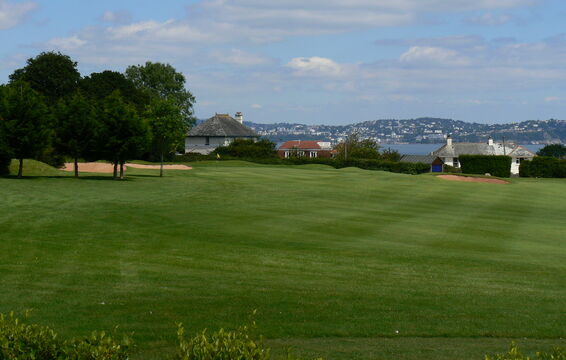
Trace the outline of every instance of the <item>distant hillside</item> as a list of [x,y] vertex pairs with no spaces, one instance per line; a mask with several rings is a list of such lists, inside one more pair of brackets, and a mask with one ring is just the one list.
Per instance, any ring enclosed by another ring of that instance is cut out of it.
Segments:
[[247,125],[255,129],[259,134],[277,142],[292,140],[307,140],[318,139],[334,142],[338,142],[354,131],[358,131],[362,137],[374,138],[383,143],[443,143],[447,134],[451,134],[455,141],[466,142],[474,142],[485,141],[490,135],[498,140],[502,138],[524,144],[539,144],[559,142],[566,143],[566,120],[560,120],[526,121],[518,123],[502,124],[488,124],[470,123],[451,119],[429,118],[417,118],[419,119],[395,120],[376,120],[341,126],[323,125],[313,125],[282,123],[274,124],[262,124],[246,122]]

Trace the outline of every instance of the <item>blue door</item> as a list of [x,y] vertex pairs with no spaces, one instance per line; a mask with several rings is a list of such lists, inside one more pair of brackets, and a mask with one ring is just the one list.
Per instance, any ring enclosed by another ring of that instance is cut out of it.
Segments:
[[442,172],[443,170],[443,165],[432,165],[432,172]]

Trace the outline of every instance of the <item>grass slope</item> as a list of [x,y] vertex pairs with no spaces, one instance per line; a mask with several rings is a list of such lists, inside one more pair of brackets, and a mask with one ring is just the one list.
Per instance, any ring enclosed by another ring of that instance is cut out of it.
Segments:
[[509,185],[449,182],[428,176],[411,176],[354,169],[337,170],[322,166],[272,167],[232,162],[198,164],[193,171],[169,171],[164,179],[155,178],[157,171],[129,169],[129,181],[105,181],[109,176],[84,178],[35,178],[30,181],[0,178],[0,311],[35,309],[33,320],[52,325],[65,335],[77,335],[120,325],[122,331],[133,332],[141,354],[149,351],[156,357],[174,345],[175,322],[183,321],[189,330],[234,326],[243,323],[252,309],[258,309],[260,330],[279,351],[289,345],[336,359],[402,358],[407,359],[477,358],[489,350],[505,350],[510,338],[538,338],[533,344],[565,345],[566,325],[566,248],[565,235],[566,180],[516,179]]

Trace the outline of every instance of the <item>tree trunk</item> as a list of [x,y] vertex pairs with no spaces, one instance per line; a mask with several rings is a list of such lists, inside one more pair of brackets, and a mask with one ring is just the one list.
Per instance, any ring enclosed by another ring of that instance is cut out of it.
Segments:
[[75,177],[78,178],[79,176],[79,169],[78,164],[78,160],[75,156],[74,163],[74,169]]
[[113,179],[117,179],[118,175],[118,169],[117,171],[118,163],[119,162],[115,161],[113,163],[114,167],[113,172]]
[[120,161],[120,179],[124,180],[124,162],[122,161]]
[[160,173],[160,177],[163,177],[163,157],[164,159],[163,151],[161,151],[161,158]]
[[19,161],[19,167],[18,174],[18,178],[22,178],[23,174],[23,158],[20,158]]

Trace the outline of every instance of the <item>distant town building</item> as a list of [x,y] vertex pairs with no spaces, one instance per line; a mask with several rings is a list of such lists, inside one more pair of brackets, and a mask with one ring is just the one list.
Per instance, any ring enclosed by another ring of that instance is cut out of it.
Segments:
[[185,141],[185,153],[199,153],[204,155],[208,155],[217,148],[221,146],[227,146],[236,139],[249,139],[258,140],[259,136],[255,131],[243,124],[243,117],[242,113],[238,112],[233,119],[229,114],[217,114],[189,131]]
[[506,155],[512,158],[511,174],[519,174],[519,169],[520,165],[523,160],[532,160],[535,154],[522,146],[507,142],[494,142],[493,138],[489,137],[488,141],[484,143],[454,143],[450,135],[446,140],[446,144],[431,154],[439,157],[443,160],[444,164],[458,168],[460,167],[459,156],[462,155]]
[[295,140],[293,141],[288,141],[281,145],[278,151],[278,155],[282,158],[287,158],[295,156],[314,158],[331,158],[333,155],[333,150],[330,142],[314,141],[307,141]]

